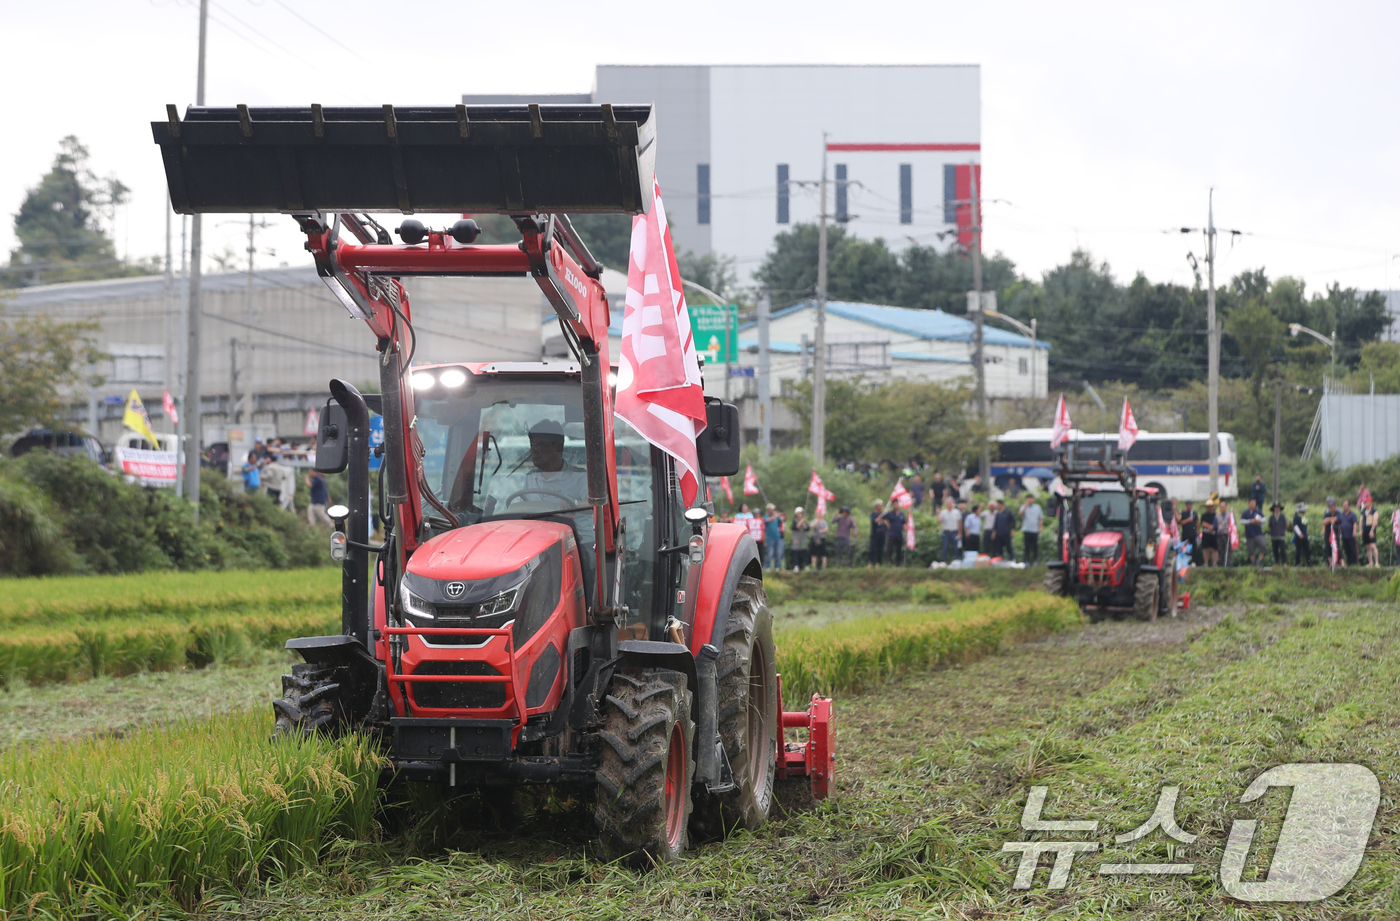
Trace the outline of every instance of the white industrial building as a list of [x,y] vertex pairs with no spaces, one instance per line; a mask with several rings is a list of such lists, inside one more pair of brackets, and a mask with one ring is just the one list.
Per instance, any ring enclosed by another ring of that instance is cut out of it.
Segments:
[[735,257],[742,282],[759,267],[776,233],[819,217],[818,194],[813,182],[820,179],[824,141],[828,158],[828,212],[852,234],[868,239],[882,237],[896,250],[912,240],[928,245],[956,225],[967,228],[971,209],[954,203],[969,198],[973,165],[980,163],[980,68],[976,65],[849,66],[833,65],[713,65],[641,66],[605,65],[597,67],[594,90],[586,94],[539,96],[463,96],[464,103],[654,103],[657,128],[657,171],[676,248]]

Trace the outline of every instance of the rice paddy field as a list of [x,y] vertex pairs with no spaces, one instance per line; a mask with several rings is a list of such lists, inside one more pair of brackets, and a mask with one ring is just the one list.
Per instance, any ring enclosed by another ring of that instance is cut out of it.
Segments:
[[[1241,586],[1201,578],[1192,610],[1151,624],[1121,619],[1086,625],[1071,604],[1036,593],[1023,573],[897,574],[884,581],[853,573],[773,581],[777,640],[789,707],[817,688],[837,695],[837,795],[814,805],[799,786],[784,787],[773,821],[759,831],[696,845],[682,862],[641,874],[598,862],[591,854],[591,812],[584,791],[541,788],[502,798],[378,784],[377,757],[362,741],[272,744],[268,703],[289,660],[269,637],[320,617],[334,629],[339,581],[322,570],[306,573],[217,573],[157,589],[122,580],[80,579],[0,584],[0,621],[6,632],[176,625],[186,632],[185,656],[127,670],[83,668],[36,679],[13,671],[0,699],[8,732],[0,737],[0,917],[421,918],[1400,918],[1400,866],[1394,834],[1400,741],[1400,634],[1391,579],[1357,573],[1324,579],[1254,574]],[[1276,789],[1251,806],[1239,802],[1250,781],[1269,766],[1293,761],[1365,764],[1381,782],[1382,802],[1358,873],[1341,892],[1319,903],[1248,903],[1230,898],[1217,871],[1233,819],[1257,818],[1259,827],[1244,878],[1263,879],[1282,826],[1288,790]],[[1031,786],[1048,787],[1046,817],[1097,820],[1097,832],[1069,836],[1097,847],[1076,859],[1063,888],[1050,888],[1048,855],[1027,889],[1013,888],[1018,859],[1003,844],[1053,836],[1020,830]],[[1165,785],[1179,788],[1174,818],[1196,838],[1188,846],[1156,834],[1124,847],[1114,837],[1142,824]],[[1100,865],[1131,861],[1190,862],[1188,875],[1105,876]],[[220,622],[240,639],[214,655],[188,639]]]

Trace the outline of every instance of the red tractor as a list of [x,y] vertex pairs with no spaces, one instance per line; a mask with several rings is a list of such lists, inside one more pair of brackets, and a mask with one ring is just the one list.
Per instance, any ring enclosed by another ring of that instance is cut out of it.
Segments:
[[1158,615],[1174,613],[1177,602],[1177,582],[1173,533],[1162,513],[1160,492],[1152,487],[1136,487],[1136,473],[1113,443],[1067,443],[1056,452],[1057,473],[1065,487],[1057,527],[1057,559],[1049,564],[1044,586],[1049,593],[1077,598],[1080,608],[1096,620],[1115,610],[1131,610],[1137,617],[1154,621]]
[[[304,659],[285,679],[275,723],[281,734],[365,732],[380,738],[393,773],[400,778],[473,788],[556,783],[591,785],[602,853],[640,865],[679,857],[691,832],[711,837],[766,822],[779,777],[808,776],[814,796],[825,797],[832,778],[831,700],[814,697],[805,713],[782,713],[773,632],[756,546],[741,524],[711,523],[705,507],[685,507],[674,461],[613,413],[614,375],[601,270],[564,212],[645,213],[652,206],[655,135],[652,107],[604,104],[409,108],[193,108],[152,124],[177,212],[284,212],[296,218],[321,277],[351,316],[366,322],[377,344],[381,394],[363,394],[344,380],[332,381],[317,440],[317,470],[348,473],[349,506],[333,508],[332,556],[343,561],[343,633],[288,641]],[[403,276],[525,276],[536,282],[557,315],[574,360],[413,365],[417,339]],[[727,476],[738,471],[740,431],[736,407],[711,399],[697,447],[702,474]],[[437,228],[403,219],[396,245],[371,212],[507,213],[522,235],[518,244],[481,245],[472,219]],[[383,415],[384,441],[373,510],[369,473],[371,411]],[[784,728],[804,728],[809,741],[784,743]],[[370,544],[371,515],[383,523],[383,541]]]

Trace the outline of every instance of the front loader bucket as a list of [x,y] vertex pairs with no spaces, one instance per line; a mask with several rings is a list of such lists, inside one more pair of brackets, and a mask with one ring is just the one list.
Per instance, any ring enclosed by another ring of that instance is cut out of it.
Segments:
[[161,147],[172,204],[177,213],[323,212],[370,211],[489,213],[611,212],[644,213],[650,210],[655,160],[655,131],[651,105],[530,105],[427,107],[188,108],[182,121],[174,106],[167,106],[168,120],[152,123],[154,140]]

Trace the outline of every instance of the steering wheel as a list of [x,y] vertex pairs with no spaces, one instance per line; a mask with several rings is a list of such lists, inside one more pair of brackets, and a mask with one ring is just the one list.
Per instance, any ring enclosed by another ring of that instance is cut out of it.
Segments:
[[527,494],[535,494],[544,495],[561,500],[564,504],[564,507],[569,507],[577,503],[574,498],[552,490],[539,488],[526,488],[517,491],[507,496],[504,502],[504,506],[508,508],[517,498]]

